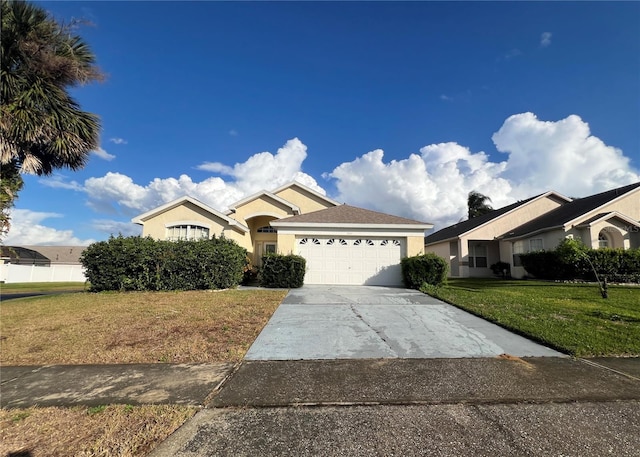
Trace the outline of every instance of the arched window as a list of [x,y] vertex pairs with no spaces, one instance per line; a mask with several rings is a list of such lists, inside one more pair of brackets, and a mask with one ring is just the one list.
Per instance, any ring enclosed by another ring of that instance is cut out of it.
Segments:
[[257,229],[257,233],[277,233],[277,231],[274,227],[270,226],[262,226],[264,227],[260,227]]
[[598,236],[598,247],[601,248],[606,248],[610,247],[610,242],[609,238],[605,232],[601,230]]
[[166,234],[166,239],[170,241],[185,240],[190,240],[209,239],[209,228],[197,225],[187,224],[183,224],[181,225],[175,225],[167,227]]

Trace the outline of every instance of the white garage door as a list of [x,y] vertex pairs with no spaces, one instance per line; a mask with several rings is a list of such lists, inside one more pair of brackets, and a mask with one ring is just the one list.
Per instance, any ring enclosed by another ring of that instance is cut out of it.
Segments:
[[396,238],[368,237],[318,237],[298,237],[296,241],[298,254],[305,258],[307,263],[307,269],[304,284],[382,285],[393,286],[403,285],[400,262],[406,251],[405,240]]

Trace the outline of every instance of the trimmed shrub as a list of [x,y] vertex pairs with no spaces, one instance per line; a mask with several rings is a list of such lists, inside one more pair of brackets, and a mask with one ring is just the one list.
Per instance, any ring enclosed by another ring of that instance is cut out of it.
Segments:
[[611,282],[631,282],[640,283],[640,249],[625,250],[621,249],[589,249],[581,241],[568,239],[562,241],[554,251],[544,251],[521,254],[522,265],[528,273],[540,279],[563,280],[581,279],[590,281],[594,281],[597,273],[599,279]]
[[186,290],[219,289],[236,287],[242,279],[246,263],[246,250],[237,245],[234,241],[223,238],[193,241],[157,241],[151,238],[112,236],[109,240],[95,243],[89,246],[83,253],[80,260],[86,271],[86,275],[93,291],[117,290],[121,291],[136,290]]
[[285,255],[272,254],[262,257],[262,266],[260,270],[260,284],[262,287],[277,288],[298,288],[302,286],[304,282],[304,277],[306,270],[306,259],[297,255]]
[[510,278],[511,274],[510,272],[511,266],[508,262],[498,261],[490,266],[490,268],[495,275],[502,278]]
[[539,251],[524,254],[520,254],[520,258],[522,265],[528,273],[537,278],[542,279],[569,279],[573,276],[573,272],[561,261],[558,254],[554,251]]
[[436,287],[445,284],[448,271],[448,266],[445,260],[433,253],[403,258],[401,264],[403,277],[406,287],[419,290],[425,283]]

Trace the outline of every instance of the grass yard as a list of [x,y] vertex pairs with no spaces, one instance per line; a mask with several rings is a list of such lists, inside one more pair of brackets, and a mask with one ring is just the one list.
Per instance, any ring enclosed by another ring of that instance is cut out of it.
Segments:
[[640,356],[640,286],[609,286],[609,299],[602,299],[596,284],[575,284],[534,281],[497,280],[493,279],[450,279],[446,286],[428,292],[461,308],[562,351],[579,357],[602,356]]
[[79,291],[83,291],[88,290],[89,286],[88,283],[82,282],[46,282],[44,283],[18,283],[0,284],[0,293],[4,294],[27,293],[54,292],[60,291],[64,292]]
[[118,405],[111,406],[59,408],[52,407],[0,410],[0,456],[22,455],[36,457],[79,456],[117,456],[121,457],[142,456],[147,454],[197,412],[197,408],[172,405],[150,405],[140,406]]
[[172,292],[78,293],[10,300],[2,303],[0,310],[0,350],[2,365],[146,363],[162,362],[175,363],[201,363],[221,361],[239,361],[243,356],[282,300],[286,292],[263,290],[229,290],[216,292],[206,291]]
[[[17,299],[3,302],[0,308],[0,357],[2,365],[83,364],[175,362],[180,363],[204,363],[224,361],[237,361],[241,359],[287,293],[274,290],[229,290],[217,292],[208,291],[139,293],[76,293]],[[173,405],[109,405],[102,407],[0,409],[0,455],[30,455],[34,457],[66,455],[96,455],[145,456],[196,412],[198,408]]]

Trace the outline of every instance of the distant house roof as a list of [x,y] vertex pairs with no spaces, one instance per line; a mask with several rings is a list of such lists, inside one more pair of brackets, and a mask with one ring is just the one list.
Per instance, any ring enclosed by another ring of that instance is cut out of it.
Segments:
[[[527,203],[540,197],[552,194],[552,192],[547,192],[512,204],[499,209],[494,210],[487,213],[449,226],[427,236],[424,241],[426,245],[435,243],[450,239],[456,238],[468,232],[494,220]],[[564,199],[569,200],[559,194],[553,193],[555,195]]]
[[392,215],[343,204],[343,205],[336,206],[312,212],[282,219],[270,222],[273,227],[288,226],[292,224],[318,225],[333,226],[357,225],[402,226],[410,226],[413,228],[422,228],[427,229],[432,228],[432,224]]
[[[517,238],[532,234],[566,226],[585,216],[590,217],[589,214],[599,210],[603,206],[640,188],[640,182],[614,189],[586,197],[574,200],[536,218],[514,229],[503,235],[503,238]],[[599,212],[592,217],[602,216]]]
[[1,246],[2,257],[9,260],[12,263],[20,264],[39,265],[62,264],[80,264],[79,257],[86,248],[86,246],[31,246]]

